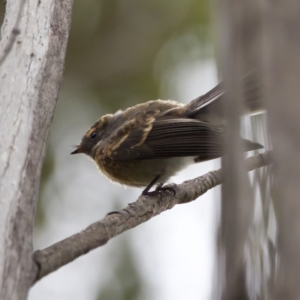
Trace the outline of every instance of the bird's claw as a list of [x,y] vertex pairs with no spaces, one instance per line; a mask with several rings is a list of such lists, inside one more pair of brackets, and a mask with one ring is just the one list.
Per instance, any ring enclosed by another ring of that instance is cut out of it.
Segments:
[[168,192],[168,191],[173,193],[173,196],[177,195],[176,194],[176,189],[175,191],[174,187],[170,186],[165,186],[167,187],[161,186],[159,185],[154,191],[142,193],[142,195],[151,196],[157,196],[158,194],[160,195],[160,199],[162,199],[162,192]]

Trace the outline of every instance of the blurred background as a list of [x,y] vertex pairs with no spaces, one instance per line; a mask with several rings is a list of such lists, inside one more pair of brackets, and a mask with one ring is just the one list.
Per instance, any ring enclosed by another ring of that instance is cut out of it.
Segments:
[[[211,30],[210,3],[206,0],[143,0],[90,0],[82,1],[74,0],[74,6],[71,31],[67,51],[65,68],[60,95],[51,130],[43,172],[35,224],[34,249],[42,249],[83,229],[92,223],[102,218],[110,211],[120,209],[137,199],[142,190],[125,188],[111,183],[99,173],[94,163],[84,155],[70,156],[72,146],[78,144],[84,132],[102,115],[153,99],[172,99],[182,102],[187,102],[211,89],[217,82],[217,75]],[[211,299],[216,249],[215,245],[219,207],[219,189],[216,188],[192,203],[179,206],[112,240],[106,245],[80,258],[43,279],[32,288],[29,295],[30,300],[61,300],[152,299],[159,300],[190,299]],[[171,180],[178,183],[206,173],[219,167],[219,160],[192,166]]]

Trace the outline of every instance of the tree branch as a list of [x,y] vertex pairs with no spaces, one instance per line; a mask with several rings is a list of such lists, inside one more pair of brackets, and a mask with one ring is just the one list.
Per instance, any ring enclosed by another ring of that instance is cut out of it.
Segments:
[[[175,196],[170,191],[162,191],[162,198],[158,195],[151,197],[141,195],[136,202],[130,204],[125,208],[118,212],[110,214],[101,220],[91,225],[84,230],[53,245],[42,250],[34,251],[33,258],[39,269],[36,279],[36,281],[86,253],[94,249],[107,243],[110,239],[123,232],[139,225],[149,220],[164,211],[173,208],[176,204],[189,203],[205,193],[210,189],[218,185],[223,182],[222,170],[217,170],[191,180],[186,181],[181,184],[171,186],[176,192]],[[271,164],[271,152],[268,152],[254,156],[247,159],[247,167],[248,171]]]

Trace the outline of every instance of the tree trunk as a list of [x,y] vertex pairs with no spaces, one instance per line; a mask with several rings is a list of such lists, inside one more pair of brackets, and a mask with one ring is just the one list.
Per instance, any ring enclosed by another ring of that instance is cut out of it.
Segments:
[[72,0],[36,0],[22,1],[8,0],[4,22],[2,28],[0,51],[0,76],[1,80],[0,99],[0,154],[0,246],[0,300],[14,300],[25,299],[29,288],[37,273],[36,266],[32,261],[32,235],[34,220],[34,215],[46,142],[58,95],[61,81],[65,54],[70,25]]

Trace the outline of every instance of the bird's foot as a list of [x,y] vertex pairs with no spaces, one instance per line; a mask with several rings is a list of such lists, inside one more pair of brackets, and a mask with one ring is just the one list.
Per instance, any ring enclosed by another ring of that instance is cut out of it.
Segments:
[[151,196],[155,196],[160,195],[160,199],[162,199],[162,193],[165,192],[172,192],[174,197],[176,194],[176,192],[174,188],[175,187],[169,186],[164,187],[163,184],[159,184],[154,191],[149,192],[144,190],[142,193],[142,195]]
[[162,186],[157,186],[156,190],[154,190],[161,193],[162,192],[168,192],[168,191],[173,193],[173,197],[174,196],[176,195],[176,191],[174,187],[170,186],[164,186],[166,187]]

